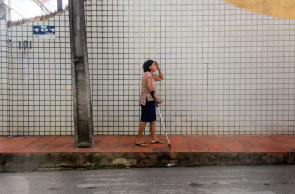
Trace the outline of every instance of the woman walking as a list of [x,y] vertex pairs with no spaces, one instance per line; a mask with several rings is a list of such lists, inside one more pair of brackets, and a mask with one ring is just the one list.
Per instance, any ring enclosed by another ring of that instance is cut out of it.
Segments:
[[[164,79],[164,76],[157,62],[152,60],[147,60],[143,65],[144,73],[142,77],[142,85],[140,101],[141,109],[141,121],[139,127],[138,135],[136,140],[136,144],[137,146],[148,147],[147,143],[142,141],[142,138],[143,132],[148,121],[150,124],[150,129],[152,138],[151,143],[151,144],[160,143],[160,144],[164,143],[163,141],[158,139],[155,134],[156,114],[156,103],[162,104],[162,100],[157,96],[156,83],[156,81],[160,81]],[[159,74],[160,75],[158,75],[153,74],[158,70]]]

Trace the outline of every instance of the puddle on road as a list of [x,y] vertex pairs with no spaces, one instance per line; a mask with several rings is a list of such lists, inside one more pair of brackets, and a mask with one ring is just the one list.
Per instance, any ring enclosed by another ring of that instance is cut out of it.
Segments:
[[202,186],[202,184],[196,183],[190,183],[189,186],[194,187],[198,187]]

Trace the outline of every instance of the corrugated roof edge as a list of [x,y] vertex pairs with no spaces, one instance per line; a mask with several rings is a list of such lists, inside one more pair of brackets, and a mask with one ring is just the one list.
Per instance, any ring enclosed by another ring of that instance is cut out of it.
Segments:
[[53,13],[46,15],[42,16],[38,16],[33,18],[17,21],[11,22],[7,22],[7,26],[8,28],[11,27],[21,25],[25,23],[33,22],[38,21],[45,21],[52,17],[61,15],[69,10],[70,9],[66,8],[60,11],[57,11]]

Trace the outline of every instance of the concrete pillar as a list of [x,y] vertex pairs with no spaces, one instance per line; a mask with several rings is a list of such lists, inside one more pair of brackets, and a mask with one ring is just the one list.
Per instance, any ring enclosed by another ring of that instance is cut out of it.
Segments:
[[75,146],[79,148],[90,147],[94,146],[93,127],[92,108],[91,99],[89,77],[89,69],[87,48],[86,41],[85,12],[84,14],[84,0],[69,0],[70,20],[71,51],[72,59],[71,57],[72,77],[72,87],[74,104]]

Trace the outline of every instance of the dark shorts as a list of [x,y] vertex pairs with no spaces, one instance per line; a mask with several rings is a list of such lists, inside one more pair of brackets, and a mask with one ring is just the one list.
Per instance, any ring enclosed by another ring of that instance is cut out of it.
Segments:
[[146,101],[146,104],[144,105],[140,105],[141,107],[141,122],[149,122],[156,121],[156,108],[155,101]]

